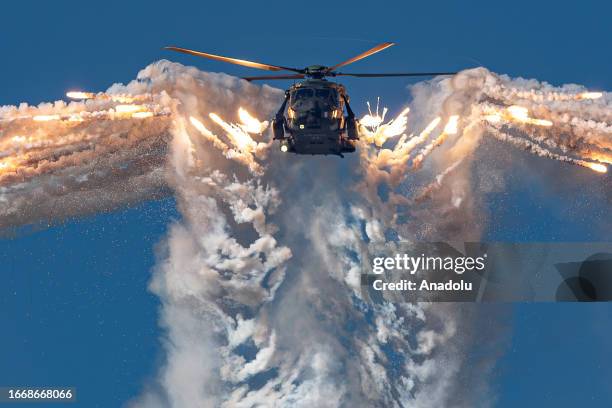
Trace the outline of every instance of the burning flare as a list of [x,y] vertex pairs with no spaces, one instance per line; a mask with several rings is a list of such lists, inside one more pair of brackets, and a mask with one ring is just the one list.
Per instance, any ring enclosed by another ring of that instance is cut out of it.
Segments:
[[96,93],[77,91],[70,91],[72,92],[67,92],[66,95],[68,98],[75,99],[92,99],[96,97]]
[[61,116],[57,114],[52,114],[48,115],[36,115],[31,118],[35,121],[41,122],[52,121],[60,120],[61,118]]
[[602,97],[604,93],[600,92],[585,92],[580,94],[577,97],[577,99],[598,99]]
[[363,126],[370,129],[372,132],[376,132],[379,126],[384,122],[387,111],[388,113],[388,108],[384,106],[382,113],[379,113],[380,102],[380,98],[377,98],[376,110],[373,114],[369,100],[366,102],[368,109],[368,113],[358,122]]
[[539,126],[549,127],[553,125],[552,121],[547,120],[537,119],[529,117],[529,112],[527,108],[519,106],[514,105],[510,106],[506,110],[508,115],[507,116],[508,119],[516,121],[523,123]]
[[388,110],[385,106],[383,109],[382,113],[379,113],[379,103],[378,101],[375,113],[372,112],[369,102],[367,104],[369,113],[365,115],[359,120],[360,132],[365,141],[369,143],[373,143],[377,146],[381,147],[388,139],[401,135],[406,131],[410,108],[404,109],[397,117],[386,123],[384,123],[385,117]]
[[599,173],[607,173],[607,167],[604,165],[600,163],[596,163],[584,161],[580,161],[579,164],[592,170]]
[[139,112],[147,110],[146,109],[143,105],[129,104],[122,104],[115,106],[115,111],[118,113],[132,113]]
[[245,131],[249,133],[260,134],[266,129],[268,125],[268,121],[261,122],[250,114],[246,109],[240,107],[238,112],[240,120],[242,123],[242,127]]
[[453,135],[457,133],[457,129],[459,116],[457,115],[452,115],[445,126],[443,132],[448,135]]
[[[436,148],[444,143],[449,135],[457,134],[458,130],[458,125],[459,115],[452,115],[447,122],[441,134],[436,138],[428,145],[421,150],[418,155],[414,158],[413,163],[413,169],[417,169],[421,167],[423,160]],[[439,119],[436,123],[436,127],[439,121]]]
[[267,121],[260,121],[249,113],[247,110],[241,107],[238,112],[240,123],[236,124],[227,122],[214,112],[209,113],[209,117],[213,122],[224,130],[229,144],[222,140],[210,130],[199,120],[191,115],[189,118],[190,123],[210,142],[228,158],[235,160],[248,167],[253,174],[262,174],[263,170],[262,166],[256,161],[256,157],[270,146],[270,143],[259,143],[252,138],[250,134],[261,134],[269,126]]
[[146,100],[151,98],[150,94],[133,95],[121,94],[110,94],[102,92],[95,94],[97,93],[78,91],[66,92],[66,96],[71,99],[83,100],[90,99],[105,100],[109,100],[115,102],[126,104],[130,104],[137,100]]
[[245,132],[243,128],[225,121],[215,113],[210,113],[209,117],[225,131],[233,145],[238,149],[242,151],[252,151],[256,147],[256,143],[254,141],[247,132]]

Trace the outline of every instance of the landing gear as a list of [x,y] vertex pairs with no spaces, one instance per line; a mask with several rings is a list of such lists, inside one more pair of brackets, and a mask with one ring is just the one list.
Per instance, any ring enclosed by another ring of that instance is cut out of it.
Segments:
[[357,121],[354,117],[352,118],[351,119],[350,116],[347,119],[347,131],[348,139],[351,140],[358,140],[359,138],[357,127]]
[[[343,94],[343,98],[345,103],[347,112],[346,121],[347,136],[350,141],[359,139],[358,129],[357,125],[358,125],[357,121],[348,101],[348,98]],[[354,152],[354,146],[353,149]]]
[[285,139],[284,134],[284,118],[281,117],[280,120],[277,116],[272,122],[273,138],[275,140],[283,140]]
[[284,116],[284,111],[289,99],[289,92],[285,92],[285,99],[272,122],[273,138],[275,140],[285,140],[285,128],[286,120]]

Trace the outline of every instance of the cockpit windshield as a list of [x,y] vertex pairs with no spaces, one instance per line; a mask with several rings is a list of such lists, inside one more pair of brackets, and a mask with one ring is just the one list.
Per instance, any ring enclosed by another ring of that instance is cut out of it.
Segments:
[[334,101],[336,100],[337,94],[334,90],[326,88],[321,89],[304,88],[294,91],[292,97],[292,101],[295,102],[314,97],[325,100]]
[[309,98],[313,97],[314,93],[312,89],[299,89],[293,93],[293,102],[295,102]]
[[330,93],[331,93],[329,89],[318,89],[315,91],[315,95],[319,98],[321,98],[326,99],[330,97]]

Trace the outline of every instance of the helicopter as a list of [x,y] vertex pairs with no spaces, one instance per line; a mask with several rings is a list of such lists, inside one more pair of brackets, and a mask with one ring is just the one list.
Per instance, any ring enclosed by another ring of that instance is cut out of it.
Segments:
[[273,140],[279,140],[281,151],[299,154],[322,155],[333,154],[344,158],[343,153],[355,152],[355,142],[359,139],[358,128],[359,124],[349,103],[350,99],[343,84],[326,80],[329,77],[408,77],[453,75],[457,72],[383,73],[344,73],[336,70],[396,45],[392,42],[384,42],[353,57],[333,66],[311,65],[301,69],[267,64],[206,53],[173,46],[163,47],[166,49],[205,58],[268,71],[289,71],[293,74],[242,77],[247,81],[262,80],[291,80],[306,79],[293,85],[285,92],[285,99],[272,121]]

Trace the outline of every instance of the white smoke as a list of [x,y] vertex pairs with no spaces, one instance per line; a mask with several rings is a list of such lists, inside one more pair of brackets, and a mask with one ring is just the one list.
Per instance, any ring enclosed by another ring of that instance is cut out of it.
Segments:
[[[124,105],[125,97],[116,102],[109,97],[81,102],[42,104],[36,107],[26,105],[0,107],[0,229],[44,221],[57,221],[75,215],[112,210],[116,207],[167,194],[164,166],[168,143],[171,138],[169,131],[170,123],[171,101],[164,93],[154,96],[143,94],[139,105]],[[134,107],[135,112],[120,112],[127,107]]]
[[[464,362],[462,352],[468,344],[456,331],[461,322],[460,308],[441,308],[434,305],[372,304],[360,295],[360,257],[366,240],[385,240],[385,228],[371,215],[374,204],[367,196],[361,199],[344,175],[361,168],[358,156],[341,161],[317,157],[302,158],[270,153],[264,174],[226,154],[225,147],[210,148],[217,143],[198,128],[186,126],[188,116],[204,119],[213,110],[225,118],[235,114],[236,106],[249,105],[249,98],[242,99],[244,82],[197,72],[182,77],[183,66],[168,64],[151,68],[139,77],[180,98],[175,90],[184,88],[197,104],[178,103],[179,127],[175,127],[172,152],[175,174],[172,184],[184,219],[170,230],[164,261],[157,267],[151,289],[163,299],[162,324],[166,330],[167,360],[160,373],[159,385],[133,402],[135,406],[216,406],[239,407],[270,406],[435,406],[453,399],[454,385]],[[259,117],[270,117],[283,95],[264,86],[253,99],[270,103],[247,107]]]

